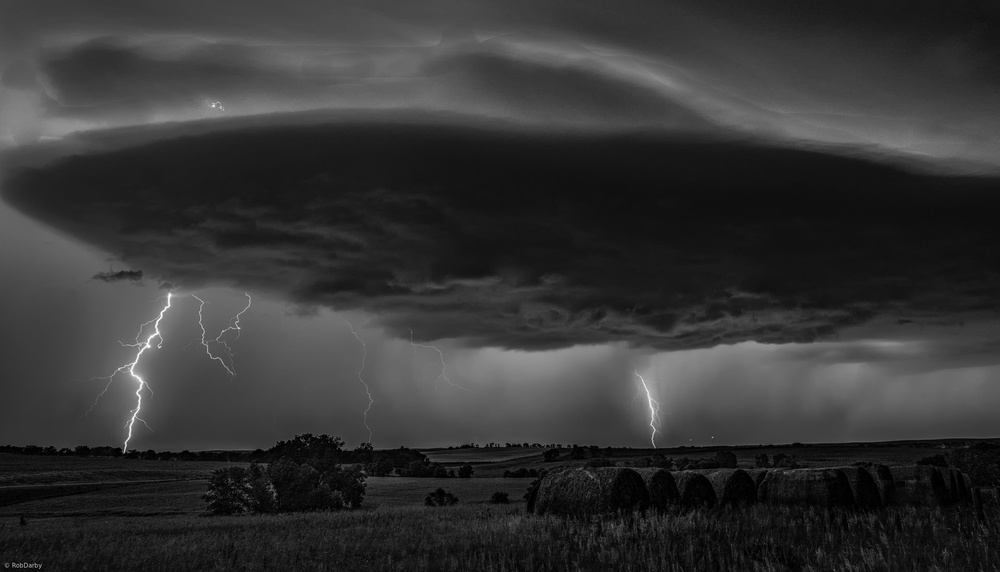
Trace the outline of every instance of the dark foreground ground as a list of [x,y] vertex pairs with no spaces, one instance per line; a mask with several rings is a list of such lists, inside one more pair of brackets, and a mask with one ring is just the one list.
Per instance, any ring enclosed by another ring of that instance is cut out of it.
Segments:
[[[427,450],[431,459],[442,464],[472,462],[477,469],[472,479],[369,478],[364,508],[333,513],[223,517],[204,516],[206,477],[219,463],[44,457],[0,456],[0,562],[41,564],[43,570],[765,570],[1000,570],[1000,525],[994,512],[981,524],[967,505],[939,508],[895,507],[872,512],[762,506],[575,520],[526,514],[522,495],[531,480],[498,478],[507,469],[560,466],[540,461],[540,451],[528,449]],[[859,460],[908,463],[941,451],[932,445],[916,446],[780,448],[768,451],[793,454],[806,466],[844,465]],[[457,506],[435,508],[422,506],[425,495],[440,486],[459,497]],[[741,466],[748,466],[761,450],[736,450]],[[494,491],[508,492],[510,505],[488,503]],[[713,452],[687,449],[668,456],[696,458]],[[652,452],[622,451],[620,457],[639,457]]]

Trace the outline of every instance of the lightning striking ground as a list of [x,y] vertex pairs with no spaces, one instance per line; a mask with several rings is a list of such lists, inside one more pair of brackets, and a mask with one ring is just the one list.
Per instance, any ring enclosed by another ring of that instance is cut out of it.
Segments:
[[[126,371],[137,381],[137,388],[135,394],[137,398],[136,407],[130,411],[130,419],[126,422],[127,436],[123,445],[123,453],[128,452],[128,444],[132,437],[132,430],[136,421],[140,421],[149,428],[145,420],[139,417],[142,405],[142,389],[152,392],[148,383],[134,371],[145,351],[153,347],[153,339],[157,340],[156,349],[160,348],[164,339],[159,329],[160,323],[172,304],[172,293],[168,293],[166,297],[167,301],[165,306],[161,309],[157,317],[144,323],[140,327],[135,339],[135,343],[127,344],[123,342],[119,342],[123,347],[140,348],[131,362],[125,364],[118,368],[110,375],[92,379],[107,379],[108,383],[105,388],[95,399],[94,404],[88,409],[87,414],[92,410],[102,396],[107,392],[114,377],[120,373]],[[153,332],[143,341],[139,340],[149,324],[153,324]]]
[[659,418],[660,414],[660,403],[653,398],[649,388],[644,378],[634,369],[634,374],[638,377],[646,393],[650,412],[651,442],[654,449],[656,448],[655,439],[658,432],[658,428],[660,424]]
[[435,388],[437,388],[437,381],[442,380],[452,387],[471,392],[471,389],[453,382],[447,375],[447,370],[448,366],[444,358],[443,352],[438,348],[434,346],[415,343],[413,340],[413,330],[409,328],[410,334],[410,342],[415,354],[416,352],[416,348],[432,349],[438,353],[442,365],[441,373],[435,380]]
[[370,445],[372,438],[372,431],[367,421],[367,416],[374,402],[368,385],[363,378],[363,372],[367,355],[367,351],[365,342],[358,335],[351,324],[345,320],[355,338],[361,343],[363,351],[361,366],[358,371],[358,379],[363,385],[369,400],[368,406],[363,413],[363,422],[369,434],[368,442]]

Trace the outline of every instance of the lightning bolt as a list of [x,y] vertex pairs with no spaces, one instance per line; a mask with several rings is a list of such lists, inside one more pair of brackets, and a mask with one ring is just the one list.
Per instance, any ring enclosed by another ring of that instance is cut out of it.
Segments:
[[[89,413],[108,390],[115,376],[123,372],[127,371],[137,383],[136,395],[137,399],[136,407],[130,411],[130,417],[124,426],[129,431],[124,442],[122,452],[126,453],[128,449],[128,444],[132,437],[132,430],[136,421],[140,421],[149,429],[149,424],[139,416],[142,404],[142,390],[146,389],[152,394],[152,389],[144,379],[136,373],[135,369],[144,353],[153,347],[153,341],[157,339],[156,346],[157,350],[161,347],[163,340],[159,327],[160,323],[172,304],[172,293],[168,293],[166,297],[166,303],[157,316],[141,325],[135,339],[134,343],[128,344],[118,341],[123,347],[140,348],[132,361],[121,366],[109,375],[91,379],[107,379],[108,382],[104,389],[97,397],[85,415]],[[153,324],[153,332],[143,341],[139,340],[149,324]]]
[[410,332],[410,342],[415,354],[416,352],[416,348],[432,349],[438,353],[442,365],[441,373],[435,380],[435,390],[437,387],[437,381],[442,380],[452,387],[471,392],[471,389],[451,381],[447,375],[447,370],[448,366],[444,358],[443,352],[438,348],[434,346],[415,343],[413,340],[413,331],[411,327]]
[[654,449],[656,448],[655,442],[655,438],[658,432],[658,427],[660,424],[659,418],[660,414],[660,403],[653,398],[649,388],[644,378],[635,369],[634,374],[638,377],[646,393],[650,412],[651,442]]
[[217,361],[224,367],[231,376],[235,376],[234,355],[231,348],[226,341],[222,339],[227,332],[236,330],[237,334],[233,341],[238,340],[241,332],[239,322],[242,315],[251,307],[252,301],[251,297],[246,291],[244,294],[247,298],[247,306],[237,314],[234,318],[230,320],[230,326],[222,330],[217,337],[213,341],[220,344],[224,347],[229,358],[229,364],[219,356],[213,355],[207,341],[207,332],[203,323],[203,308],[206,302],[196,295],[192,294],[190,295],[199,301],[198,322],[202,332],[201,337],[201,343],[205,349],[207,354],[210,359]]
[[363,372],[367,355],[366,344],[358,335],[351,324],[345,320],[355,338],[361,343],[363,351],[361,366],[358,371],[358,378],[364,387],[369,400],[368,406],[363,413],[363,421],[365,426],[368,431],[369,435],[368,443],[371,444],[372,435],[372,431],[367,422],[367,416],[374,402],[368,385],[363,378]]

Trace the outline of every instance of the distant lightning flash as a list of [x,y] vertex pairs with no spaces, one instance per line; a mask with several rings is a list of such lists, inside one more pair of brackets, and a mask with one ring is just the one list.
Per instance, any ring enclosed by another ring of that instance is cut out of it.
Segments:
[[650,412],[651,442],[654,449],[656,448],[655,441],[655,437],[658,432],[658,427],[660,424],[659,418],[660,414],[660,403],[654,399],[646,382],[642,376],[634,369],[634,374],[638,377],[646,393]]
[[[162,334],[159,330],[159,325],[166,313],[171,308],[172,298],[172,293],[168,293],[166,305],[162,308],[157,317],[142,324],[135,338],[135,343],[129,344],[118,342],[124,347],[140,348],[132,361],[121,366],[108,376],[93,379],[107,379],[108,383],[105,388],[96,398],[88,413],[96,406],[98,400],[107,392],[114,377],[120,373],[126,371],[137,381],[137,388],[135,394],[137,398],[136,407],[130,411],[130,419],[125,423],[128,433],[123,445],[123,453],[128,452],[128,444],[132,436],[132,430],[135,422],[140,421],[149,428],[148,424],[139,416],[142,404],[142,398],[141,393],[144,388],[152,392],[151,388],[145,380],[134,371],[145,351],[153,347],[153,339],[157,340],[156,345],[157,350],[161,347],[163,340]],[[140,341],[142,334],[150,324],[153,324],[153,331],[144,341]]]
[[438,348],[434,346],[414,343],[413,338],[413,330],[410,328],[410,342],[415,354],[417,348],[432,349],[438,353],[442,365],[441,374],[435,379],[435,388],[437,388],[437,380],[443,380],[450,386],[470,392],[471,392],[471,389],[453,382],[447,375],[447,370],[448,366],[444,358],[443,352]]
[[241,316],[251,307],[252,299],[248,292],[243,292],[247,299],[247,306],[237,314],[234,318],[229,321],[231,325],[221,331],[214,341],[220,344],[224,347],[229,358],[229,364],[219,356],[213,355],[208,344],[207,333],[203,323],[203,309],[206,302],[196,295],[192,294],[190,295],[199,301],[198,320],[202,332],[201,337],[201,343],[205,349],[207,354],[210,359],[218,361],[227,371],[231,376],[235,376],[234,355],[231,348],[226,341],[222,339],[225,334],[230,331],[237,331],[236,337],[233,340],[234,342],[239,339],[241,332],[240,324],[239,324]]
[[363,413],[363,421],[365,426],[368,431],[369,435],[368,443],[370,444],[372,439],[372,431],[367,422],[367,416],[374,402],[370,392],[370,388],[363,378],[363,372],[367,355],[367,351],[365,342],[358,335],[351,324],[345,320],[355,338],[361,343],[363,351],[361,366],[358,371],[358,379],[363,385],[369,400],[368,406]]

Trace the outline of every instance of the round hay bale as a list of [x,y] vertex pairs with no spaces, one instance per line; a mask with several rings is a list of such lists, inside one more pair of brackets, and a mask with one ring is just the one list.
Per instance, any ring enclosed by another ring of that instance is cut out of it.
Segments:
[[681,505],[686,508],[711,508],[715,506],[717,501],[713,486],[706,476],[696,472],[690,471],[682,471],[673,473],[674,478],[679,492]]
[[965,502],[972,502],[972,496],[973,484],[970,477],[965,472],[960,473],[961,480],[963,484],[965,493]]
[[737,456],[731,451],[717,451],[715,457],[715,461],[720,468],[738,468],[738,463]]
[[542,479],[537,479],[531,486],[528,492],[526,499],[527,503],[526,509],[528,513],[533,513],[534,511],[539,489],[541,484]]
[[863,509],[877,509],[882,505],[882,501],[878,486],[875,479],[869,471],[864,467],[840,467],[837,469],[844,472],[848,479],[855,502],[856,507]]
[[954,469],[948,468],[941,468],[940,470],[948,492],[948,500],[953,503],[960,502],[961,498],[958,488],[957,480],[957,476]]
[[753,504],[757,503],[757,487],[752,477],[745,471],[741,469],[721,469],[708,472],[706,476],[711,484],[716,496],[717,504],[721,506],[733,506]]
[[892,474],[895,480],[896,498],[899,504],[926,506],[939,506],[948,502],[949,494],[943,476],[937,467],[922,465],[902,466],[892,467]]
[[890,506],[896,504],[896,493],[895,482],[890,468],[884,465],[877,465],[871,471],[878,489],[882,506]]
[[646,507],[649,498],[643,478],[632,469],[621,467],[605,467],[603,468],[576,468],[550,473],[541,481],[533,508],[537,514],[542,515],[547,513],[578,516],[622,512]]
[[666,509],[667,507],[679,504],[680,500],[680,494],[675,480],[673,476],[669,471],[659,468],[640,468],[634,470],[643,478],[649,497],[649,502],[650,506],[658,510]]
[[755,485],[758,489],[769,471],[768,469],[751,469],[746,471],[750,477],[754,480]]
[[760,501],[772,504],[796,505],[798,504],[829,507],[836,506],[851,506],[855,502],[847,475],[843,471],[834,469],[795,469],[769,472],[758,491],[758,497]]

